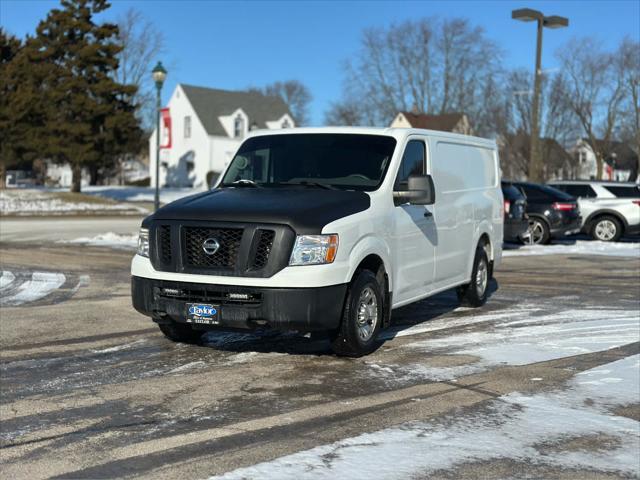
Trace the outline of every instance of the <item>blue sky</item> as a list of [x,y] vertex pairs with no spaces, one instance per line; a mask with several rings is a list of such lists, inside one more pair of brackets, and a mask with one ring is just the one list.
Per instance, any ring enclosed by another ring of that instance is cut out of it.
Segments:
[[[177,82],[229,89],[242,89],[250,85],[259,86],[278,80],[298,79],[310,88],[315,98],[311,106],[312,124],[321,124],[330,102],[340,98],[343,62],[358,51],[362,29],[433,15],[444,17],[465,17],[485,28],[490,38],[504,49],[504,64],[513,67],[533,68],[535,41],[535,28],[533,24],[513,21],[510,16],[511,9],[527,7],[539,9],[548,15],[556,14],[570,17],[569,29],[545,30],[543,57],[543,69],[556,68],[553,51],[572,36],[595,35],[608,48],[614,48],[625,35],[640,39],[640,0],[596,1],[426,1],[283,1],[237,2],[157,0],[112,0],[112,7],[103,17],[109,20],[131,7],[138,9],[165,34],[166,51],[162,59],[170,70],[163,96],[166,100]],[[48,0],[0,0],[0,24],[14,35],[22,36],[34,32],[36,25],[57,2]]]

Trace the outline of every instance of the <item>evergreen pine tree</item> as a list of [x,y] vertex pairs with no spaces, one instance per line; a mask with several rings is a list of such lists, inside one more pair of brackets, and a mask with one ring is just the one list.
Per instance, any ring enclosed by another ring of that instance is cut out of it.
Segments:
[[32,77],[38,80],[41,101],[39,105],[43,122],[43,134],[38,141],[41,156],[62,163],[70,163],[73,172],[72,191],[77,192],[81,190],[82,169],[87,168],[94,173],[115,163],[118,156],[131,151],[132,146],[140,142],[142,134],[134,114],[136,108],[131,99],[137,88],[115,82],[113,73],[118,67],[117,55],[122,48],[117,39],[118,29],[116,25],[108,23],[96,24],[93,16],[109,8],[107,0],[61,0],[62,9],[53,9],[37,28],[35,37],[28,38],[24,50],[30,64]]

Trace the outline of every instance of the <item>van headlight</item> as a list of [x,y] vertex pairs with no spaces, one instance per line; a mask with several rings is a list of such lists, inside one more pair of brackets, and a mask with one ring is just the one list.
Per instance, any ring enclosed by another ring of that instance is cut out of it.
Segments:
[[139,232],[137,251],[137,254],[144,257],[149,257],[149,230],[146,228],[141,228]]
[[338,234],[331,234],[329,235],[301,235],[297,236],[293,250],[290,259],[289,265],[293,266],[306,265],[328,264],[333,262],[337,254],[338,244]]

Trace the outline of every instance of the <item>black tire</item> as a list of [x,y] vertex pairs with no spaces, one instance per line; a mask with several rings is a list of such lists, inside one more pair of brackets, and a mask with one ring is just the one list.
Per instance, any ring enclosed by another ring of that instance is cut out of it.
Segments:
[[[488,296],[488,287],[490,278],[490,263],[487,256],[486,251],[483,245],[478,245],[475,255],[472,271],[471,282],[456,288],[456,292],[459,300],[464,306],[479,307],[485,304]],[[478,273],[483,267],[486,274],[484,281],[482,281],[483,274],[478,275]]]
[[166,324],[158,324],[159,327],[163,334],[169,339],[175,342],[193,344],[197,344],[204,332],[195,330],[190,326],[173,322]]
[[[362,270],[357,273],[348,290],[345,302],[340,326],[337,332],[332,333],[332,349],[338,356],[359,357],[372,352],[380,345],[377,337],[384,320],[384,294],[375,274],[368,270]],[[375,299],[375,305],[368,303],[370,308],[367,312],[366,304],[361,316],[359,315],[362,302],[366,303],[370,297],[365,293],[366,289]],[[367,330],[365,324],[372,328],[366,338],[362,333]],[[371,308],[376,312],[375,324],[374,325],[371,315]]]
[[528,244],[545,245],[549,243],[551,238],[550,228],[546,220],[538,217],[529,217],[529,227],[527,231],[528,236],[519,238],[523,244]]
[[608,242],[614,242],[619,240],[623,233],[623,226],[619,219],[611,215],[604,215],[599,217],[591,222],[590,234],[593,239],[596,240]]

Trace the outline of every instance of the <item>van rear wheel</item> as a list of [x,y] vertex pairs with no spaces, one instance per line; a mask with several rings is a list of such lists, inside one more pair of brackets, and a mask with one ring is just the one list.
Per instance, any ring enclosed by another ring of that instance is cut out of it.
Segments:
[[491,276],[490,266],[485,248],[481,245],[477,246],[470,283],[457,287],[456,292],[459,300],[464,306],[478,307],[485,304],[488,296],[488,287]]
[[377,348],[378,344],[377,336],[383,322],[384,311],[383,306],[384,296],[380,285],[374,273],[368,270],[362,270],[356,276],[349,287],[343,311],[340,327],[332,336],[332,349],[339,356],[358,357],[368,354]]
[[175,342],[194,344],[198,343],[203,333],[202,331],[197,331],[192,329],[191,326],[173,322],[171,323],[163,323],[158,325],[163,334],[169,339]]

